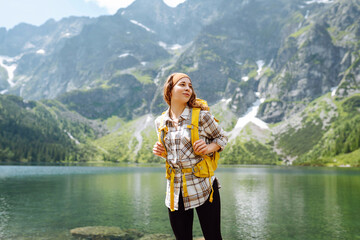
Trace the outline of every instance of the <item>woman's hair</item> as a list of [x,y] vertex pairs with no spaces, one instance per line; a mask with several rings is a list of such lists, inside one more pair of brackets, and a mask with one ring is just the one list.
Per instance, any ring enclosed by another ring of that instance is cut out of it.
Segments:
[[[169,106],[171,106],[171,92],[174,86],[173,81],[174,76],[179,73],[172,73],[167,79],[165,83],[163,88],[164,94],[164,99]],[[208,108],[204,105],[199,102],[196,101],[196,95],[195,91],[192,86],[191,88],[192,90],[192,94],[187,104],[190,107],[195,108],[193,107],[200,108],[203,110],[207,110]],[[190,80],[191,81],[190,77],[188,77]]]

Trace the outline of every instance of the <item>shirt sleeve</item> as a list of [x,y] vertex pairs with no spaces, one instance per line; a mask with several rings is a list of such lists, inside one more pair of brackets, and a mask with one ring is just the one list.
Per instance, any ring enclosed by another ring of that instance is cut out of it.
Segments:
[[228,139],[227,134],[216,121],[213,115],[208,111],[201,111],[200,113],[200,117],[199,124],[202,128],[202,130],[206,137],[207,138],[209,139],[211,143],[215,143],[220,146],[219,152],[223,150],[225,147],[227,143]]
[[155,129],[157,134],[158,132],[158,130],[160,126],[159,127],[160,123],[159,117],[158,116],[155,120]]

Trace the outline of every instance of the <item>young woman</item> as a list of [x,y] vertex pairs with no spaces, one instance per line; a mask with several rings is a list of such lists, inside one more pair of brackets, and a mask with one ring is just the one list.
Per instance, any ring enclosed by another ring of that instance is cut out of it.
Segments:
[[[200,155],[210,155],[217,151],[221,151],[227,143],[227,138],[225,132],[217,123],[205,106],[196,101],[196,95],[194,91],[190,77],[183,73],[175,73],[170,75],[164,85],[164,98],[169,107],[167,111],[155,120],[156,127],[159,130],[161,124],[166,125],[167,131],[166,136],[164,139],[165,149],[161,142],[157,142],[152,149],[155,155],[163,157],[166,151],[166,160],[174,174],[174,180],[168,179],[165,203],[169,210],[169,217],[172,228],[176,238],[182,240],[192,239],[192,232],[194,209],[196,209],[203,234],[206,240],[216,239],[217,240],[222,239],[220,225],[220,199],[219,190],[220,186],[215,176],[208,178],[196,177],[193,172],[182,172],[183,169],[191,169],[204,158]],[[191,123],[192,108],[201,108],[199,116],[199,139],[192,146],[191,139],[191,131],[188,127]]]

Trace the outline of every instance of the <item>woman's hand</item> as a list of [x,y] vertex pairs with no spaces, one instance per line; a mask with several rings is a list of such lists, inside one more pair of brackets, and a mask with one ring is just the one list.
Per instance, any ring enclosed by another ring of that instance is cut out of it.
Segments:
[[195,142],[194,143],[193,147],[196,155],[207,154],[218,151],[220,148],[220,146],[218,144],[214,143],[206,144],[204,140],[200,139]]
[[156,142],[153,148],[153,154],[161,157],[165,157],[162,155],[165,153],[165,149],[163,145],[158,141],[159,142]]

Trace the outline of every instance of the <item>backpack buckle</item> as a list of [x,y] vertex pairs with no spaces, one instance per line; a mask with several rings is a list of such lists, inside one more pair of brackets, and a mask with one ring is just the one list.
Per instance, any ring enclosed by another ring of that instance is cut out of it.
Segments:
[[[200,171],[199,167],[198,166],[194,166],[193,168],[192,166],[192,173],[196,173]],[[194,170],[197,169],[197,171]]]
[[181,168],[175,168],[169,167],[168,170],[167,169],[169,176],[172,172],[177,173],[181,173],[182,172]]

